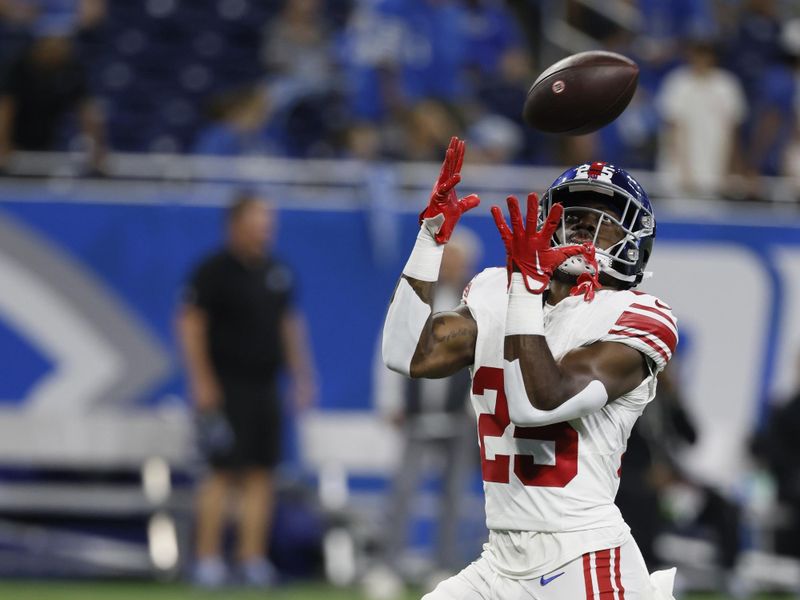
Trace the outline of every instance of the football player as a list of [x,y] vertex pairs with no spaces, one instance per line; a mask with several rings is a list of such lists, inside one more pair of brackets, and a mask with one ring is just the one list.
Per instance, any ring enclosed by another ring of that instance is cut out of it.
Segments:
[[516,198],[509,197],[510,228],[497,205],[491,210],[506,250],[507,267],[485,269],[466,287],[460,305],[452,311],[432,314],[431,305],[443,248],[462,214],[480,204],[475,194],[459,199],[456,194],[465,148],[464,142],[453,137],[427,208],[421,213],[418,238],[393,295],[383,329],[383,358],[388,367],[412,377],[439,378],[468,367],[472,376],[471,398],[477,419],[489,538],[480,557],[458,574],[442,582],[422,600],[537,599],[637,600],[671,598],[673,569],[649,575],[638,548],[614,501],[627,439],[635,421],[655,395],[656,377],[672,356],[679,336],[671,308],[656,298],[634,289],[643,278],[657,228],[646,192],[626,171],[606,163],[583,164],[568,170],[546,191],[540,213],[537,195],[529,195],[524,221]]

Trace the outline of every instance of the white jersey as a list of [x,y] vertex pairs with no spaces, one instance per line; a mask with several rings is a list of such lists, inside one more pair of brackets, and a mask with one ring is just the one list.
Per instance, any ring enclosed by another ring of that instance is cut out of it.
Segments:
[[596,549],[591,544],[616,543],[629,533],[614,500],[619,484],[621,461],[630,432],[636,420],[655,395],[657,373],[666,366],[677,343],[677,327],[670,308],[652,296],[636,291],[598,290],[593,301],[587,302],[580,296],[568,297],[554,306],[544,305],[545,337],[556,362],[573,349],[602,341],[613,341],[631,346],[649,358],[651,373],[637,388],[604,406],[601,410],[579,419],[541,427],[517,427],[510,423],[503,379],[503,365],[507,294],[507,276],[505,268],[490,268],[477,275],[464,292],[463,303],[468,307],[478,326],[471,398],[477,418],[486,505],[487,527],[493,532],[533,532],[560,535],[561,545],[568,539],[563,557]]

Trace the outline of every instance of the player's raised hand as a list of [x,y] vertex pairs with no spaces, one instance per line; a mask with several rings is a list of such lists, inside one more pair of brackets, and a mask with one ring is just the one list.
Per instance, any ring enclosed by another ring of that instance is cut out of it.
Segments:
[[434,185],[428,206],[420,213],[420,224],[426,226],[439,244],[443,244],[448,241],[458,221],[463,213],[479,205],[481,199],[476,195],[472,194],[460,199],[456,195],[455,187],[461,180],[460,172],[463,164],[465,149],[465,142],[454,136],[450,141],[438,179]]
[[541,229],[537,231],[539,205],[537,193],[530,193],[527,199],[527,213],[524,225],[518,201],[515,196],[508,196],[507,201],[511,224],[511,229],[507,224],[500,207],[495,205],[490,209],[506,249],[508,275],[510,284],[512,272],[516,270],[522,273],[526,289],[531,293],[540,294],[546,289],[555,270],[563,261],[570,257],[580,255],[594,268],[594,273],[598,272],[594,247],[591,243],[552,247],[551,243],[553,235],[559,225],[564,208],[559,204],[554,205]]

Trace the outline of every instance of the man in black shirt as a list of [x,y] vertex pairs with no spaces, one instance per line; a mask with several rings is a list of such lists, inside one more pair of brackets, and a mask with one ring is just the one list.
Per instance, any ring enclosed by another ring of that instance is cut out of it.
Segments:
[[228,210],[226,246],[200,263],[191,277],[178,321],[179,334],[187,366],[190,391],[198,412],[200,441],[211,469],[200,485],[197,505],[195,582],[209,588],[225,583],[228,573],[220,551],[227,495],[235,483],[241,491],[238,531],[238,558],[243,578],[250,584],[268,585],[274,581],[274,570],[266,558],[265,541],[268,537],[274,499],[274,468],[280,460],[281,434],[281,410],[275,379],[284,362],[292,375],[297,406],[302,409],[311,402],[314,391],[314,376],[303,320],[292,307],[293,274],[267,251],[275,230],[273,209],[257,197],[247,193],[236,198]]

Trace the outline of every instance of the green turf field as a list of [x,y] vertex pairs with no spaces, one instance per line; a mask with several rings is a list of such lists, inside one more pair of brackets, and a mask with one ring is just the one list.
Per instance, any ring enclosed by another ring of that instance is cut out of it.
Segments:
[[[230,588],[217,592],[207,592],[196,590],[184,585],[148,583],[57,583],[21,582],[0,582],[0,599],[5,600],[217,600],[318,600],[363,600],[363,596],[355,590],[337,589],[321,584],[308,584],[288,586],[269,591],[257,590],[246,590]],[[724,596],[708,595],[691,595],[681,600],[725,600]],[[788,596],[758,596],[752,600],[777,600]],[[420,594],[410,593],[406,600],[419,600]]]

